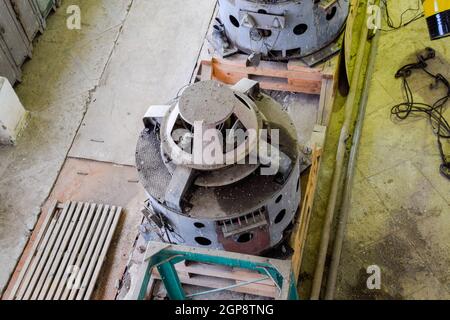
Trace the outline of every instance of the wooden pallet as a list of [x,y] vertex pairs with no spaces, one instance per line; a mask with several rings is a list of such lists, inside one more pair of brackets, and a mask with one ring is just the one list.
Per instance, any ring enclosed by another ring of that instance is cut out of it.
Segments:
[[247,66],[247,55],[236,54],[227,58],[210,57],[199,60],[197,71],[197,76],[192,81],[216,80],[226,84],[233,85],[245,77],[259,82],[262,89],[278,91],[319,95],[320,99],[317,119],[316,123],[322,125],[327,126],[331,115],[331,111],[335,96],[337,83],[337,75],[339,67],[339,56],[333,57],[328,61],[315,68],[311,68],[307,66],[299,60],[293,60],[287,63],[281,62],[277,62],[261,61],[257,67],[251,66]]
[[[229,289],[230,291],[270,298],[276,298],[278,294],[278,289],[274,283],[274,282],[269,279],[258,281],[265,277],[261,275],[261,274],[242,269],[231,268],[229,267],[210,264],[201,264],[201,263],[185,261],[175,266],[181,283],[201,287],[217,289],[229,287],[251,281],[257,281],[257,282]],[[161,277],[156,269],[154,269],[152,276],[157,280],[161,280]]]
[[305,66],[300,60],[293,60],[287,63],[279,62],[261,61],[258,66],[247,66],[247,55],[236,54],[225,59],[217,58],[213,57],[209,60],[201,60],[201,80],[217,80],[229,85],[233,85],[243,78],[248,78],[259,82],[262,89],[321,95],[323,80],[333,78],[333,74],[321,68],[312,68]]
[[113,206],[74,202],[68,202],[63,205],[54,201],[49,211],[30,252],[9,295],[8,300],[88,300],[91,296],[122,211],[122,209]]

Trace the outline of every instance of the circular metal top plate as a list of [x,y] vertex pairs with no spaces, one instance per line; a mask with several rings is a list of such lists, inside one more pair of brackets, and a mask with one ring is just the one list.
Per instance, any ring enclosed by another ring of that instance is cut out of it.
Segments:
[[222,123],[230,117],[235,107],[236,99],[232,90],[228,87],[216,81],[203,81],[192,85],[184,91],[179,101],[179,109],[181,117],[187,122],[193,125],[195,121],[203,121],[205,126],[214,126]]

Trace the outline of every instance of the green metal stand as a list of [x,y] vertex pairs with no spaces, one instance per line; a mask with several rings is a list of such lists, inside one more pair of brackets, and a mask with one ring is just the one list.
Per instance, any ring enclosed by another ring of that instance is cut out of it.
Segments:
[[291,265],[291,261],[264,258],[221,251],[166,244],[157,242],[150,242],[147,249],[146,257],[141,268],[138,284],[134,297],[137,300],[144,300],[146,296],[148,286],[150,281],[152,269],[157,267],[170,299],[173,300],[185,300],[194,296],[186,296],[174,265],[185,260],[202,263],[219,265],[250,270],[257,272],[262,275],[261,279],[255,281],[240,283],[236,285],[195,294],[196,296],[233,288],[269,279],[273,280],[279,291],[278,300],[298,300],[298,295]]

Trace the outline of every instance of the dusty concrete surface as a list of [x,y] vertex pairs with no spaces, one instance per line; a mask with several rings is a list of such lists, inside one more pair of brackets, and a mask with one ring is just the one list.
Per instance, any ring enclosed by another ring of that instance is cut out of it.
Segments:
[[155,1],[135,0],[119,41],[100,85],[94,94],[85,119],[70,152],[71,157],[90,159],[128,165],[135,165],[135,146],[142,123],[142,118],[151,104],[165,104],[176,96],[180,89],[189,83],[215,7],[216,0],[174,0],[170,1],[160,0]]
[[129,258],[129,253],[135,241],[139,226],[142,220],[140,209],[145,198],[144,191],[138,182],[137,173],[134,167],[122,166],[87,160],[68,158],[63,167],[55,185],[48,199],[43,207],[43,211],[36,225],[35,229],[28,243],[5,292],[3,296],[8,297],[33,246],[37,235],[41,229],[51,205],[54,200],[61,202],[74,201],[113,205],[124,208],[101,272],[97,282],[96,289],[93,294],[93,299],[103,299],[110,300],[115,298],[117,281],[122,278],[125,266]]
[[[48,27],[44,35],[38,38],[35,48],[34,57],[25,67],[23,81],[16,89],[24,105],[31,114],[31,120],[16,148],[0,148],[0,259],[2,266],[0,273],[0,292],[2,292],[35,225],[43,204],[56,180],[79,127],[82,126],[72,154],[76,157],[134,165],[135,138],[142,128],[141,118],[149,104],[163,103],[172,98],[191,78],[200,49],[215,6],[215,0],[189,1],[171,1],[119,0],[97,1],[80,0],[68,2],[63,0],[63,5],[48,21]],[[120,250],[131,250],[131,239],[137,232],[132,226],[138,227],[135,217],[140,217],[137,203],[143,200],[143,195],[139,192],[129,217],[124,224],[126,228],[120,236],[125,239],[111,255],[119,259],[111,264],[111,272],[117,280],[124,253]],[[68,5],[78,5],[81,10],[81,30],[68,30],[66,26],[66,9]],[[104,278],[102,283],[109,284],[96,297],[111,297],[115,280]],[[114,196],[113,188],[105,186],[94,193],[93,201],[107,195]],[[119,180],[121,169],[111,170]],[[67,176],[60,176],[56,186],[60,186],[59,180],[69,181]],[[67,199],[69,194],[58,195],[63,199]],[[80,192],[71,192],[75,196],[80,196]],[[185,8],[180,16],[180,7]],[[96,141],[105,140],[105,145]],[[91,111],[83,118],[87,109]]]
[[[24,69],[23,82],[15,87],[20,99],[30,114],[29,124],[15,147],[0,147],[0,260],[2,264],[0,271],[0,292],[2,291],[23,249],[40,213],[40,208],[47,197],[61,168],[83,116],[92,91],[97,86],[114,45],[127,12],[129,1],[114,0],[115,5],[111,5],[111,0],[90,1],[86,0],[63,1],[63,6],[48,19],[48,26],[45,33],[35,42],[33,59],[25,64]],[[66,26],[66,7],[70,4],[80,5],[82,16],[82,30],[68,30]]]
[[[371,88],[357,165],[357,172],[353,187],[353,197],[340,268],[336,298],[341,299],[450,299],[450,240],[448,231],[450,227],[450,182],[440,175],[438,169],[440,161],[435,137],[428,120],[414,118],[401,123],[393,121],[390,116],[391,106],[402,101],[401,81],[394,78],[395,72],[403,65],[416,61],[416,52],[430,46],[437,50],[438,59],[430,64],[430,70],[441,73],[450,78],[450,38],[429,42],[425,19],[422,19],[401,30],[382,33]],[[316,202],[308,243],[305,263],[302,270],[302,293],[308,297],[331,179],[335,149],[339,133],[338,127],[342,120],[342,97],[337,104],[326,147],[319,185],[319,192]],[[430,79],[418,73],[412,78],[411,85],[418,100],[431,102],[446,94],[442,88],[429,92]],[[368,290],[366,283],[368,277],[367,268],[375,264],[381,268],[381,290]],[[390,1],[391,17],[399,17],[402,11],[417,4],[415,0]],[[447,142],[445,148],[449,155],[450,147]],[[447,108],[447,118],[450,113]]]

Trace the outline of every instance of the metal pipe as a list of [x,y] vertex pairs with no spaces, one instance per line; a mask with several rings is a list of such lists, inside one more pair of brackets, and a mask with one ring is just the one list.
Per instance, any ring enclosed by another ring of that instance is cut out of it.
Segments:
[[370,86],[374,68],[380,32],[378,30],[372,40],[371,49],[362,96],[359,107],[357,122],[354,133],[347,169],[346,178],[343,190],[343,198],[340,211],[340,217],[337,228],[331,262],[328,275],[325,299],[330,300],[334,299],[336,285],[337,273],[340,261],[342,249],[347,223],[351,201],[352,193],[352,188],[356,163],[364,120],[365,116]]
[[[329,243],[331,230],[340,183],[345,156],[351,121],[361,73],[360,70],[365,58],[365,51],[368,33],[368,29],[364,23],[361,32],[360,39],[356,61],[350,88],[350,92],[345,105],[345,119],[341,130],[336,158],[336,162],[327,209],[324,224],[316,267],[313,280],[311,295],[311,300],[318,300],[320,295],[322,284],[324,270]],[[365,11],[365,16],[367,16],[367,7]],[[369,2],[367,2],[366,7],[368,6]]]

